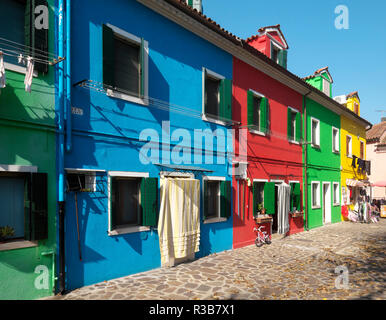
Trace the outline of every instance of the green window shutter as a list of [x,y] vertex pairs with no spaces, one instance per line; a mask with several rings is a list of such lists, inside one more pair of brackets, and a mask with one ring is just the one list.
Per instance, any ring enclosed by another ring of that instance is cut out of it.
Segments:
[[[27,55],[44,60],[48,60],[48,30],[43,28],[39,30],[40,29],[35,28],[35,15],[34,11],[36,7],[41,5],[48,6],[47,1],[45,0],[27,0],[25,8],[25,18],[24,22],[25,28],[25,45],[27,46],[25,51]],[[35,70],[39,72],[46,73],[48,72],[48,64],[39,62],[35,62]]]
[[220,117],[228,120],[232,120],[232,80],[226,79],[222,79],[220,85]]
[[[255,125],[254,120],[254,111],[255,113],[254,104],[254,94],[250,91],[248,91],[247,94],[247,99],[248,111],[247,109],[248,116],[247,114],[248,126],[250,126]],[[250,128],[252,128],[251,126]]]
[[257,186],[257,182],[254,182],[253,185],[253,216],[257,216],[258,206],[257,200],[258,196]]
[[287,136],[288,140],[291,140],[291,134],[292,136],[291,127],[291,110],[289,107],[287,110]]
[[207,215],[208,203],[209,198],[208,193],[208,184],[207,180],[203,180],[203,189],[204,193],[203,200],[203,221],[206,220]]
[[140,96],[143,97],[144,97],[145,91],[145,61],[145,49],[144,40],[145,39],[141,38],[140,58]]
[[296,115],[296,136],[295,140],[298,142],[302,141],[301,140],[301,114],[299,111]]
[[47,173],[33,173],[26,179],[25,192],[26,197],[25,202],[25,239],[30,241],[43,240],[48,239],[48,208],[47,195],[48,191],[47,182]]
[[260,110],[260,131],[264,133],[267,133],[268,131],[268,108],[269,108],[268,104],[268,100],[267,98],[263,98],[261,99]]
[[276,197],[275,194],[275,183],[271,182],[269,183],[265,183],[264,188],[264,205],[267,214],[275,214]]
[[115,87],[115,83],[114,78],[115,78],[114,71],[114,34],[112,29],[105,25],[103,25],[103,83],[108,86]]
[[279,50],[278,55],[278,64],[282,66],[283,66],[283,50]]
[[141,184],[141,196],[142,218],[142,226],[156,227],[158,222],[158,178],[143,178]]
[[291,209],[291,211],[293,207],[296,207],[297,210],[300,211],[300,202],[301,196],[300,183],[295,183],[293,189],[293,200]]
[[188,5],[192,7],[193,7],[193,0],[188,0]]
[[282,50],[282,65],[281,63],[282,67],[283,67],[287,69],[287,57],[288,51],[286,50]]
[[220,212],[220,216],[224,218],[229,218],[231,215],[231,181],[221,181],[220,186],[220,192],[221,196],[220,201],[221,199]]
[[33,47],[34,43],[33,42],[33,4],[34,0],[26,0],[25,10],[24,29],[25,45],[27,46],[25,52],[28,55],[32,55],[33,53],[30,47],[34,48]]
[[28,173],[25,177],[24,192],[24,227],[25,239],[27,240],[31,240],[32,235],[31,228],[31,182],[31,177]]

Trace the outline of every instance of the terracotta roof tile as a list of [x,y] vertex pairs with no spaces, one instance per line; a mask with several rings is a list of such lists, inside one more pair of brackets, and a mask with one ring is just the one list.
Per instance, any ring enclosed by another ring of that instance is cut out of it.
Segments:
[[369,130],[366,133],[366,138],[368,142],[380,142],[380,139],[382,135],[386,132],[386,121],[383,121],[383,122],[373,125],[373,127]]
[[359,96],[358,91],[354,91],[356,92],[349,93],[346,97],[346,99],[356,96],[357,96],[358,100],[360,101],[360,100]]

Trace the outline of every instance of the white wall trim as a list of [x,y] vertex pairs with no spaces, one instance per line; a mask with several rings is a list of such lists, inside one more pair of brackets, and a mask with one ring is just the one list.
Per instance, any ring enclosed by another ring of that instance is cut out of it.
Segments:
[[253,182],[269,182],[268,179],[253,179]]
[[251,92],[252,92],[254,96],[262,98],[266,98],[264,97],[266,96],[252,89],[247,90]]
[[36,166],[29,166],[11,165],[0,165],[0,172],[14,172],[37,173],[38,171],[38,167]]
[[[316,118],[312,117],[310,118],[311,124],[310,123],[311,133],[311,146],[315,148],[320,148],[320,120]],[[317,122],[318,126],[317,125],[316,140],[316,144],[313,144],[312,141],[312,124],[313,122]]]
[[202,178],[205,180],[210,181],[226,181],[226,177],[216,176],[206,176]]
[[136,178],[134,177],[143,178],[149,178],[149,173],[147,172],[135,172],[117,171],[109,171],[108,174],[111,177],[131,177]]

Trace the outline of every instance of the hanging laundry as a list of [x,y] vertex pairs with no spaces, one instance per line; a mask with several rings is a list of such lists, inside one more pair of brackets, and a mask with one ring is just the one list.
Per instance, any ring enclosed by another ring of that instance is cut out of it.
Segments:
[[21,64],[25,65],[25,60],[22,54],[19,54],[18,59],[18,63]]
[[371,162],[369,161],[365,161],[365,170],[368,176],[369,175],[370,177],[371,173]]
[[29,57],[27,59],[27,67],[25,81],[24,80],[25,87],[25,91],[30,93],[31,92],[31,88],[33,76],[34,70],[34,62],[33,58]]
[[6,76],[5,72],[4,57],[3,52],[0,51],[0,89],[3,88],[5,88],[6,84]]
[[357,158],[354,154],[353,156],[352,165],[353,168],[356,168],[356,162]]

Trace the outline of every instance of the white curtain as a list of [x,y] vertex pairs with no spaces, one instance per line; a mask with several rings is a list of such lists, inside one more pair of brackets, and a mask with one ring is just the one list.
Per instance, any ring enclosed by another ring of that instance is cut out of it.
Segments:
[[161,178],[161,202],[158,228],[162,266],[173,266],[175,263],[175,259],[188,258],[194,257],[194,253],[199,251],[200,237],[200,181],[193,179]]
[[290,195],[291,189],[289,185],[284,183],[282,183],[278,188],[278,233],[281,234],[286,234],[289,230],[289,217],[288,217],[290,209]]

